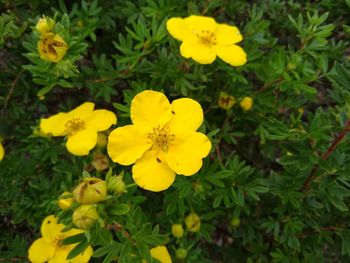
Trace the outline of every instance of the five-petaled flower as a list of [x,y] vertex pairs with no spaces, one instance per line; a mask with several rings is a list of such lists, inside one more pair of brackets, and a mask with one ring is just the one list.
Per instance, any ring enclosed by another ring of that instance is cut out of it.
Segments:
[[91,246],[88,246],[82,253],[70,260],[65,260],[71,250],[77,245],[75,244],[63,245],[62,240],[68,237],[76,235],[85,232],[77,229],[71,229],[65,232],[62,232],[65,226],[65,225],[57,223],[57,219],[54,215],[50,215],[43,220],[41,227],[41,231],[42,237],[34,241],[30,247],[28,251],[28,257],[31,262],[36,263],[42,263],[46,262],[51,263],[65,262],[76,263],[83,263],[88,262],[93,253],[93,250]]
[[52,33],[47,33],[43,34],[38,42],[37,46],[39,54],[41,59],[57,63],[58,62],[64,57],[68,48],[68,46],[64,40],[60,35]]
[[132,175],[137,185],[147,190],[154,191],[161,191],[167,189],[175,181],[175,173],[188,176],[195,174],[202,167],[202,158],[207,156],[211,148],[211,143],[207,136],[202,133],[196,131],[201,125],[203,121],[203,112],[199,103],[189,98],[176,99],[170,104],[166,96],[159,92],[147,90],[135,96],[131,104],[131,118],[133,125],[128,125],[118,128],[111,132],[107,147],[108,153],[113,161],[123,165],[130,165],[134,163],[132,170]]
[[114,124],[116,124],[117,120],[116,115],[111,111],[100,109],[94,111],[94,103],[86,102],[67,113],[59,113],[46,119],[41,119],[40,126],[41,130],[46,134],[50,134],[53,136],[67,136],[67,140],[66,147],[70,153],[80,156],[87,155],[92,148],[94,148],[97,142],[98,132],[107,130]]
[[233,66],[240,66],[246,63],[246,54],[243,49],[235,44],[239,42],[243,39],[238,27],[217,23],[214,19],[210,17],[192,15],[186,18],[181,18],[177,17],[169,19],[167,22],[167,30],[173,37],[181,41],[180,52],[183,57],[187,58],[191,58],[195,61],[201,64],[209,64],[213,63],[217,56],[227,63]]

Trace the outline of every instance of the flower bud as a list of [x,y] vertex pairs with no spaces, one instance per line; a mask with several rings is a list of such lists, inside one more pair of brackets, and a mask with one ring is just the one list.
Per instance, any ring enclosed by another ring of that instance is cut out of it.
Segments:
[[123,193],[127,192],[126,187],[126,186],[123,180],[123,176],[121,175],[115,176],[117,175],[109,177],[107,184],[107,186],[108,190],[114,194],[118,195]]
[[53,19],[46,17],[44,17],[39,19],[36,25],[36,28],[41,34],[45,34],[51,32],[55,24],[55,21]]
[[187,250],[183,248],[180,248],[176,250],[175,254],[177,259],[185,259],[187,256]]
[[52,33],[45,33],[47,34],[43,34],[38,42],[37,47],[41,59],[42,59],[46,61],[54,62],[56,63],[62,60],[66,53],[68,49],[68,45],[60,35]]
[[63,196],[72,195],[70,192],[64,191],[66,192],[63,192],[60,196],[58,200],[58,206],[63,210],[69,210],[67,209],[71,208],[72,204],[74,201],[73,197],[65,197]]
[[231,108],[232,108],[236,101],[234,97],[230,95],[225,92],[220,92],[219,98],[218,101],[218,106],[223,109],[227,110]]
[[231,219],[231,225],[234,227],[238,227],[240,224],[240,219],[237,217],[235,217]]
[[106,182],[102,180],[103,179],[88,177],[90,178],[84,178],[80,183],[75,189],[73,192],[74,199],[78,202],[84,204],[90,204],[97,203],[106,199],[107,191]]
[[171,231],[174,237],[179,238],[181,238],[182,237],[184,233],[184,228],[183,230],[182,224],[173,224],[171,228]]
[[253,104],[253,99],[251,97],[247,96],[243,98],[240,103],[241,108],[245,111],[249,111],[252,108]]
[[76,209],[73,213],[72,218],[74,225],[78,227],[80,229],[88,229],[94,225],[99,217],[98,213],[94,205],[82,205]]
[[94,168],[98,171],[102,171],[108,169],[109,165],[109,161],[106,155],[102,154],[95,154],[91,163]]
[[102,148],[106,146],[107,144],[107,136],[104,134],[100,132],[98,134],[96,146]]
[[199,231],[201,222],[199,217],[196,213],[192,212],[185,218],[185,223],[188,230],[188,231],[193,232],[197,232]]

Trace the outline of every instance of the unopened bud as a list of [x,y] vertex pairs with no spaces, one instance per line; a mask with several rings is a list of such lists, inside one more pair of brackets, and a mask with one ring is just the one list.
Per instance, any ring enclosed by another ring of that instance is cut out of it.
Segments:
[[107,187],[109,191],[117,195],[127,192],[125,183],[122,175],[118,175],[117,177],[116,175],[114,176],[109,177],[107,184]]
[[232,108],[236,101],[236,99],[232,96],[228,94],[225,92],[220,92],[220,93],[218,101],[218,106],[223,109],[227,110],[231,108]]
[[241,108],[245,111],[249,111],[252,108],[253,104],[253,99],[251,97],[247,96],[243,98],[240,103]]
[[98,133],[97,142],[96,146],[102,148],[105,147],[107,144],[107,136],[104,134],[100,132],[101,133]]
[[67,196],[72,196],[72,193],[65,191],[60,196],[58,200],[58,206],[63,210],[67,210],[71,208],[72,204],[74,201],[73,197],[66,197]]
[[182,237],[184,233],[184,228],[183,230],[182,224],[173,224],[171,228],[171,231],[174,237],[179,238],[181,238]]
[[98,171],[102,171],[108,169],[109,165],[109,161],[107,156],[103,154],[95,154],[91,163],[94,168]]
[[82,204],[92,204],[97,203],[106,199],[107,191],[106,182],[102,180],[103,179],[88,177],[90,178],[84,178],[80,183],[75,189],[73,192],[74,199],[78,202]]
[[176,250],[175,254],[177,259],[185,259],[187,256],[187,250],[183,248],[180,248]]
[[51,32],[55,24],[55,21],[53,19],[46,17],[44,17],[39,19],[36,25],[36,30],[37,28],[39,32],[40,31],[41,34],[45,34]]
[[185,223],[188,230],[188,231],[193,232],[198,232],[200,228],[201,221],[199,217],[196,213],[192,212],[185,218]]
[[72,218],[74,225],[81,229],[88,229],[94,225],[99,217],[98,213],[94,205],[82,205],[76,209],[73,213]]
[[235,217],[231,219],[231,225],[234,227],[236,227],[240,225],[240,219],[237,217]]

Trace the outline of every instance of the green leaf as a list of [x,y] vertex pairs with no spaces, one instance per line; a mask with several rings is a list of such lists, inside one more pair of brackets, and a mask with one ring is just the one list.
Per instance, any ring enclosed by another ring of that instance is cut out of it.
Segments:
[[130,210],[130,206],[127,204],[124,203],[120,203],[116,205],[109,210],[109,213],[112,215],[116,215],[118,216],[127,214]]

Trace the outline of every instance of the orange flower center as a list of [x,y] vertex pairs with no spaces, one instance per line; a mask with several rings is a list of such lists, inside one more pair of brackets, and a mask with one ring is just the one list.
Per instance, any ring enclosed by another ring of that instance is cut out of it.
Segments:
[[202,30],[198,32],[197,35],[198,40],[204,45],[208,47],[210,47],[217,44],[217,39],[215,33],[212,32],[208,30]]
[[85,129],[85,121],[79,118],[74,118],[66,122],[65,127],[66,127],[65,131],[68,136],[71,136],[84,129]]
[[175,138],[175,135],[171,134],[170,132],[170,128],[167,126],[160,128],[162,127],[158,126],[152,129],[154,131],[148,134],[148,138],[152,141],[153,145],[154,148],[160,150],[167,153],[169,145]]

